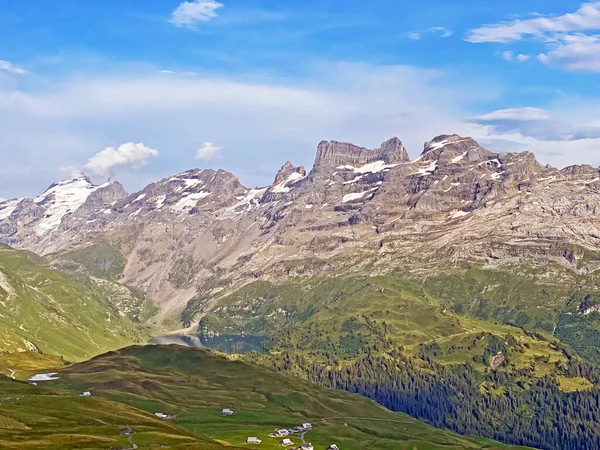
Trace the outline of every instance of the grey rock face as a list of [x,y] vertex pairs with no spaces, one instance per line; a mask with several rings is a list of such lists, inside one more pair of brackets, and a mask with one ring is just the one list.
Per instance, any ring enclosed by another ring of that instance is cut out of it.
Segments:
[[306,170],[301,166],[296,167],[288,160],[279,170],[272,185],[277,185],[285,181],[289,178],[291,174],[296,173],[303,177],[306,175]]
[[384,142],[379,149],[370,150],[363,147],[359,147],[352,144],[333,141],[323,141],[318,145],[316,158],[313,167],[313,171],[326,167],[341,165],[361,165],[381,160],[388,164],[404,162],[410,160],[408,154],[401,141],[396,137]]

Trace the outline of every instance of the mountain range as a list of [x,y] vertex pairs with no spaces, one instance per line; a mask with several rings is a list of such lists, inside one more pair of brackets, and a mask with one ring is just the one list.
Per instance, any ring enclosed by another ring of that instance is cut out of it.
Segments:
[[600,357],[600,221],[600,171],[583,164],[559,169],[539,163],[532,153],[494,153],[467,137],[443,134],[426,143],[420,157],[411,161],[400,139],[392,137],[373,150],[334,141],[320,142],[311,171],[286,161],[268,186],[247,189],[233,174],[223,170],[191,170],[157,181],[130,195],[117,181],[95,186],[85,175],[60,181],[35,198],[0,200],[0,304],[0,351],[53,359],[80,360],[161,334],[248,335],[258,338],[268,353],[245,356],[248,361],[329,387],[362,394],[395,411],[402,411],[438,427],[515,444],[547,448],[596,448],[600,440],[599,413]]
[[532,153],[494,153],[480,146],[474,139],[444,134],[425,144],[421,157],[411,161],[401,141],[394,137],[373,150],[334,141],[320,142],[311,172],[287,162],[280,169],[270,186],[254,189],[245,188],[234,175],[222,170],[192,170],[152,183],[140,191],[129,195],[118,181],[95,186],[84,176],[59,182],[34,199],[16,199],[0,202],[0,242],[50,257],[54,264],[66,260],[79,262],[100,276],[111,278],[146,293],[159,305],[158,323],[173,323],[193,299],[210,297],[210,303],[183,317],[187,323],[214,309],[219,298],[258,280],[279,283],[315,277],[346,274],[386,275],[398,270],[425,278],[468,261],[489,269],[510,269],[523,264],[546,265],[548,276],[591,275],[598,267],[598,259],[592,254],[598,250],[600,231],[596,217],[600,201],[600,177],[598,169],[584,165],[570,166],[561,170],[540,164]]

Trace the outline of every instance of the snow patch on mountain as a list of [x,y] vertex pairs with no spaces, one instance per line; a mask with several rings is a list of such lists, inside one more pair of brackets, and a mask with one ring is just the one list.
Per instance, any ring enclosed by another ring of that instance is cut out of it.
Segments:
[[156,201],[155,205],[156,209],[161,209],[163,206],[166,199],[166,196],[164,195],[159,195],[156,200]]
[[3,200],[0,204],[0,220],[3,220],[9,217],[13,212],[16,208],[21,199],[15,199],[13,200]]
[[306,177],[297,172],[292,172],[286,180],[273,187],[272,190],[273,193],[288,193],[292,188],[286,185],[290,184],[294,184]]
[[451,219],[455,219],[458,218],[463,217],[469,214],[469,212],[465,212],[465,211],[460,210],[455,212],[450,216]]
[[468,151],[467,151],[462,154],[456,157],[451,160],[452,163],[457,163],[463,159],[467,155]]
[[379,188],[377,187],[372,189],[365,191],[357,193],[352,193],[344,195],[342,202],[343,203],[351,202],[352,201],[362,199],[367,194],[371,194]]
[[433,151],[441,149],[446,146],[451,144],[455,144],[466,141],[468,139],[461,139],[452,141],[447,139],[437,142],[433,142],[429,144],[426,151]]
[[189,209],[193,208],[197,204],[199,200],[204,198],[210,195],[212,193],[208,192],[201,191],[199,192],[190,194],[181,198],[176,204],[172,206],[172,209],[180,212]]
[[90,195],[97,190],[106,187],[111,183],[108,183],[98,186],[93,185],[86,176],[64,180],[51,186],[42,194],[34,199],[35,203],[42,206],[47,206],[44,216],[35,226],[35,232],[39,237],[57,229],[60,225],[64,216],[74,212],[82,206]]
[[430,175],[436,170],[438,165],[438,161],[436,160],[431,162],[428,166],[424,168],[418,169],[418,171],[411,174],[412,175],[425,176]]
[[399,164],[386,164],[386,162],[382,160],[379,160],[374,162],[365,164],[359,167],[355,167],[350,165],[345,165],[336,167],[336,169],[341,170],[353,170],[353,172],[357,174],[376,173],[396,167]]
[[242,214],[246,211],[250,211],[253,207],[259,205],[259,200],[269,188],[261,188],[259,189],[250,189],[245,196],[241,198],[239,202],[225,210],[222,215],[218,217],[219,220],[232,219]]

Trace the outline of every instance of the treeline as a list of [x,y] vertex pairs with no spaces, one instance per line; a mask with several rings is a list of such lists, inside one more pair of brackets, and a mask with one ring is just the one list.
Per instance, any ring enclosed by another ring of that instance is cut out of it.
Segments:
[[[600,390],[572,393],[562,393],[555,377],[550,375],[540,380],[533,380],[531,371],[524,369],[510,374],[500,371],[491,371],[485,375],[478,372],[469,364],[451,367],[440,365],[427,356],[422,358],[408,357],[399,352],[391,352],[385,355],[369,355],[349,365],[341,365],[335,360],[315,362],[293,353],[284,352],[261,362],[277,370],[302,375],[309,380],[326,387],[341,389],[368,397],[394,411],[403,412],[440,428],[447,428],[461,434],[484,436],[507,443],[556,450],[594,450],[600,448]],[[572,358],[567,364],[563,363],[560,371],[571,377],[585,377],[595,383],[600,383],[600,371],[579,359]]]

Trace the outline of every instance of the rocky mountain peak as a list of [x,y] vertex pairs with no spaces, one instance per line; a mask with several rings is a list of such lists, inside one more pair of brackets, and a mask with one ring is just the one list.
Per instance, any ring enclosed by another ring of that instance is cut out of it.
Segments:
[[306,174],[306,170],[301,166],[295,166],[288,160],[279,170],[276,175],[273,185],[277,185],[286,180],[293,174],[297,174],[301,177],[304,177]]
[[383,142],[380,147],[381,159],[387,164],[391,164],[409,161],[410,159],[407,152],[400,139],[396,137],[394,137]]
[[192,169],[151,184],[139,192],[135,193],[120,201],[105,213],[124,215],[129,220],[136,221],[152,213],[155,219],[160,216],[167,220],[168,217],[184,214],[194,214],[200,211],[212,211],[221,207],[226,207],[236,203],[236,198],[244,194],[246,190],[237,177],[231,173],[223,170],[202,169]]
[[334,141],[323,141],[318,145],[316,157],[313,170],[317,171],[324,167],[331,167],[351,165],[362,165],[378,161],[382,161],[386,164],[395,164],[410,160],[408,154],[401,141],[397,138],[393,138],[382,143],[381,147],[377,149],[369,149],[351,144]]
[[421,159],[429,161],[437,160],[440,165],[446,163],[477,162],[497,157],[498,155],[489,151],[482,147],[473,139],[469,137],[463,137],[455,134],[453,135],[441,135],[424,144],[424,149],[421,155]]
[[94,209],[106,204],[111,204],[124,198],[128,195],[121,183],[117,182],[113,182],[100,186],[91,193],[80,208],[87,209],[89,208]]
[[569,177],[584,178],[594,178],[599,176],[599,169],[590,165],[584,164],[582,165],[574,165],[563,168],[560,172],[564,175]]

